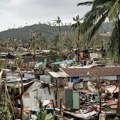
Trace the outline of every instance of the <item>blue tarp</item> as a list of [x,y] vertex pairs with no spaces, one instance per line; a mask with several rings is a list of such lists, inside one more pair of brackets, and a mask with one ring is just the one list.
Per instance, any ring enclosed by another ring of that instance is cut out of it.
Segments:
[[44,63],[42,62],[37,62],[34,67],[34,68],[38,68],[38,69],[44,66]]
[[58,64],[58,65],[62,63],[65,63],[70,64],[76,61],[73,60],[65,60],[63,61],[59,62],[61,61],[52,63],[53,64]]
[[71,82],[75,82],[80,80],[80,77],[78,76],[73,76],[75,77],[71,77],[70,81],[71,79]]
[[70,64],[76,61],[72,60],[65,60],[61,62],[63,62],[68,63],[66,64]]
[[63,62],[55,62],[51,64],[57,64],[58,65],[62,63]]

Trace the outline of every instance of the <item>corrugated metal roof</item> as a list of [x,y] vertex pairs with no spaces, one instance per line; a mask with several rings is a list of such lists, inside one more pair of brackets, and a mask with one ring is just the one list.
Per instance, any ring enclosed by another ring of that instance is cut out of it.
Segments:
[[69,77],[69,75],[64,72],[48,72],[52,77],[56,78],[65,77]]
[[[7,86],[14,86],[16,88],[20,88],[21,87],[21,83],[18,82],[16,83],[7,84]],[[30,84],[34,82],[35,81],[31,81],[27,83],[23,83],[23,86],[25,86]]]
[[88,76],[92,75],[107,76],[115,76],[120,75],[120,67],[97,67],[93,68],[67,68],[62,70],[71,77],[76,76],[87,76],[90,75]]
[[[20,82],[21,81],[21,78],[17,77],[18,78],[14,78],[8,81],[7,82],[7,83]],[[22,79],[24,81],[30,81],[36,79],[34,78],[29,78],[25,77],[23,78]]]

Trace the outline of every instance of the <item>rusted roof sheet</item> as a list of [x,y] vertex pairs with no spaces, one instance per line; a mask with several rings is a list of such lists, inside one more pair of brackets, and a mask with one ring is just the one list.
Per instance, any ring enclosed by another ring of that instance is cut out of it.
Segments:
[[80,92],[88,94],[86,93],[90,93],[90,91],[88,90],[79,90]]
[[97,67],[93,68],[67,68],[62,70],[71,77],[76,76],[87,76],[90,75],[88,76],[92,75],[107,76],[113,76],[120,75],[120,67]]
[[109,100],[107,103],[108,106],[115,105],[117,104],[117,101],[113,100]]

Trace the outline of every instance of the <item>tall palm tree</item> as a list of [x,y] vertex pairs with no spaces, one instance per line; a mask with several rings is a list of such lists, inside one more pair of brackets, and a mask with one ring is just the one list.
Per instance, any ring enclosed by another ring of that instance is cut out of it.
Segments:
[[[84,28],[84,32],[87,33],[89,41],[90,39],[91,41],[91,39],[102,24],[106,19],[107,17],[113,24],[113,29],[109,42],[109,47],[108,49],[111,54],[112,57],[117,57],[118,61],[119,64],[120,62],[120,0],[93,0],[91,1],[84,2],[82,3],[77,4],[80,5],[92,5],[92,7],[90,11],[84,16],[84,23],[85,27]],[[120,92],[119,90],[118,103],[118,107],[117,112],[120,117]],[[119,88],[120,90],[120,85]]]
[[54,20],[54,25],[57,25],[58,27],[59,36],[59,40],[61,40],[61,28],[62,22],[60,17],[58,16],[56,20]]
[[77,60],[78,58],[77,62],[79,63],[79,49],[80,45],[79,47],[80,43],[80,20],[79,15],[75,17],[73,17],[73,21],[75,22],[71,25],[71,28],[72,26],[74,33],[76,29],[77,31],[77,40],[76,44],[77,48]]
[[91,10],[87,13],[86,14],[84,17],[84,32],[86,33],[88,40],[92,40],[91,39],[97,31],[102,24],[106,19],[106,18],[110,19],[108,20],[113,23],[113,29],[109,43],[109,46],[108,51],[109,51],[112,58],[116,58],[118,59],[118,63],[120,63],[120,31],[119,33],[120,29],[120,0],[93,0],[91,1],[84,2],[82,3],[77,4],[80,5],[90,5],[92,6]]

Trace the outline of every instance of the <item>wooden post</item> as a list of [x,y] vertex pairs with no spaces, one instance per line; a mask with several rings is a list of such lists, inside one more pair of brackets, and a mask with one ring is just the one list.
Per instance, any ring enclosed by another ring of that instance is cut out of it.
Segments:
[[61,113],[62,103],[62,99],[60,99],[60,115]]
[[28,120],[30,120],[30,115],[31,117],[30,112],[29,110],[28,116]]
[[55,93],[56,91],[55,96],[56,106],[57,108],[58,102],[57,104],[58,94],[58,90],[57,79],[56,81],[56,89]]
[[54,110],[55,111],[54,99],[53,101],[52,99],[52,102]]
[[23,79],[22,73],[20,69],[21,68],[17,68],[19,69],[19,75],[21,79],[21,88],[20,99],[21,111],[21,120],[23,120],[23,106],[24,108],[23,103],[22,96],[24,92]]
[[42,104],[41,100],[39,100],[39,104],[40,114],[40,120],[42,119],[42,111],[41,113],[42,109]]

